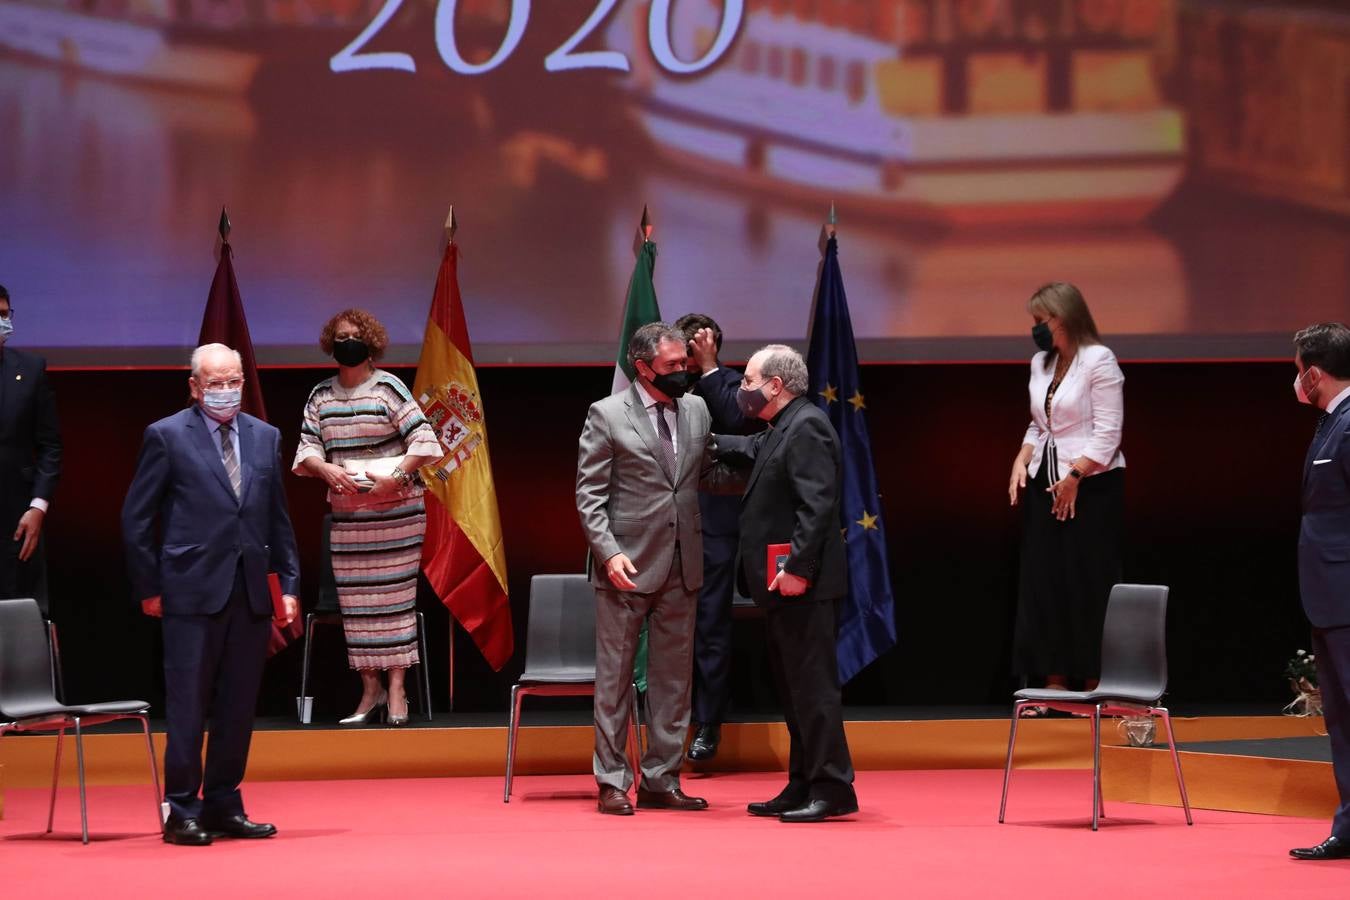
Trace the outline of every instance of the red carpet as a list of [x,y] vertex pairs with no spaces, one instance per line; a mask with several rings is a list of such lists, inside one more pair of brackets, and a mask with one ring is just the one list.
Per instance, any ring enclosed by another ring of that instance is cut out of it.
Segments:
[[1015,775],[1006,826],[996,822],[1001,772],[971,771],[859,773],[861,813],[852,820],[793,826],[746,816],[743,805],[777,792],[780,775],[756,774],[686,777],[685,790],[708,798],[714,807],[705,813],[643,812],[623,820],[594,812],[593,783],[586,777],[521,777],[511,804],[502,804],[500,778],[263,783],[245,786],[250,814],[280,826],[278,838],[255,842],[220,841],[208,848],[170,847],[149,831],[153,817],[149,787],[105,787],[90,790],[91,845],[79,844],[76,791],[64,787],[58,801],[57,834],[44,837],[46,793],[31,789],[7,791],[7,816],[0,823],[0,878],[6,897],[139,897],[165,893],[203,898],[379,896],[388,900],[407,897],[678,897],[849,896],[1098,898],[1183,897],[1343,897],[1350,893],[1350,862],[1300,863],[1286,859],[1288,847],[1315,843],[1327,835],[1327,822],[1197,810],[1195,827],[1187,828],[1178,809],[1109,803],[1101,832],[1088,830],[1090,783],[1086,773],[1030,770]]

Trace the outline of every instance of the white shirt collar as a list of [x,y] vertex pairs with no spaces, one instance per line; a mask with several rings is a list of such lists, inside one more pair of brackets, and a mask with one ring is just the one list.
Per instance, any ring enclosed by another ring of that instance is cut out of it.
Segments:
[[637,390],[645,408],[649,410],[659,403],[645,388],[641,381],[635,380],[633,383]]
[[1337,407],[1350,395],[1350,387],[1347,387],[1335,396],[1326,408],[1326,414],[1331,415]]

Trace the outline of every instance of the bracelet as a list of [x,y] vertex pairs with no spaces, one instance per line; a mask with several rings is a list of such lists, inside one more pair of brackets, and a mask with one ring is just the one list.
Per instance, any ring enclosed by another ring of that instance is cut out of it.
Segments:
[[411,483],[411,477],[409,473],[401,468],[395,468],[392,474],[393,479],[404,487],[408,487]]
[[1071,466],[1068,472],[1069,477],[1076,479],[1080,479],[1083,477],[1083,473],[1075,467]]

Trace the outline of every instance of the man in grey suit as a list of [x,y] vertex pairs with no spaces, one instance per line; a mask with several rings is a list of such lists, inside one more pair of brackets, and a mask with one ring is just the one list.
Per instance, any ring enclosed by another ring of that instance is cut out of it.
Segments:
[[684,736],[689,724],[693,637],[703,558],[698,492],[701,474],[711,467],[709,411],[700,397],[687,396],[686,345],[683,334],[666,323],[652,323],[635,331],[626,355],[638,378],[628,389],[593,403],[580,438],[576,506],[591,553],[591,578],[597,597],[594,772],[599,786],[598,808],[602,814],[631,815],[633,811],[627,792],[634,779],[624,750],[629,723],[628,695],[639,634],[644,619],[648,621],[648,748],[642,760],[637,807],[688,810],[706,809],[707,801],[683,794],[679,781]]

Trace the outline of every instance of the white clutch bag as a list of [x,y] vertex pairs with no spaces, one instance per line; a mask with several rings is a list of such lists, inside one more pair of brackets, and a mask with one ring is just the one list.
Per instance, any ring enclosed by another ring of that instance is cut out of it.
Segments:
[[343,469],[356,480],[372,482],[375,476],[384,477],[391,477],[394,471],[402,461],[403,457],[378,457],[351,459],[343,461]]

